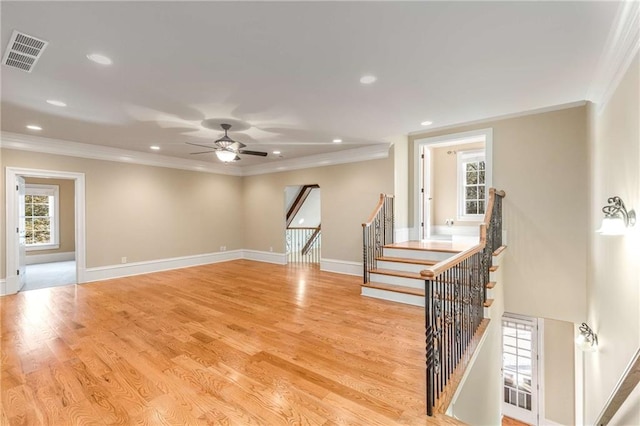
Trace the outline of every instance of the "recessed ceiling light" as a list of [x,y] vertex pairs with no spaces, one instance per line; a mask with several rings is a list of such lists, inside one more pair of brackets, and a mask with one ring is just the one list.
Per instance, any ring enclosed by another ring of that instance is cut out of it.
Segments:
[[39,131],[43,128],[37,125],[27,125],[26,128],[32,130]]
[[65,102],[57,100],[53,100],[49,99],[51,100],[46,100],[46,101],[48,104],[60,107],[66,107],[67,105]]
[[428,126],[433,124],[433,122],[431,121],[425,121],[421,122],[421,125],[424,126]]
[[91,54],[88,54],[86,57],[92,61],[102,65],[110,65],[112,64],[112,60],[108,57],[100,54],[95,53]]
[[333,143],[342,143],[342,139],[333,139]]
[[281,153],[281,151],[273,151],[272,153],[275,155],[280,155]]
[[160,150],[160,147],[158,146],[150,146],[150,149],[153,150]]
[[370,84],[374,83],[377,79],[375,76],[371,75],[365,75],[360,78],[360,82],[363,84]]

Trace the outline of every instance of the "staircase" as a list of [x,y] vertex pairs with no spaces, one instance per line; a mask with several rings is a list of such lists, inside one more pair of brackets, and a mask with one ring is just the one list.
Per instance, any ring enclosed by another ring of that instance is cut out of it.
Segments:
[[[425,306],[425,279],[420,272],[472,247],[473,243],[453,243],[449,241],[436,240],[438,241],[413,241],[388,244],[382,247],[382,256],[377,257],[377,267],[369,270],[369,282],[361,284],[361,295],[406,304],[423,307]],[[489,281],[486,285],[487,298],[484,304],[485,309],[489,309],[493,301],[491,293],[496,284],[495,275],[499,267],[497,260],[506,247],[502,246],[493,253],[492,264],[489,269],[490,275]],[[484,316],[489,316],[486,310]]]
[[421,271],[453,256],[469,247],[445,241],[413,241],[409,242],[387,244],[382,247],[382,255],[376,257],[376,267],[369,270],[369,282],[362,284],[360,293],[365,296],[423,307],[425,306],[424,296],[425,280],[420,274]]
[[492,315],[490,309],[495,301],[491,296],[497,284],[498,259],[504,250],[502,228],[502,200],[505,196],[504,192],[490,187],[484,221],[479,227],[479,239],[477,243],[450,242],[441,240],[393,243],[393,196],[381,194],[380,200],[369,220],[363,224],[363,283],[361,287],[361,295],[418,306],[425,308],[426,363],[426,410],[428,416],[447,412],[474,354],[479,347]]

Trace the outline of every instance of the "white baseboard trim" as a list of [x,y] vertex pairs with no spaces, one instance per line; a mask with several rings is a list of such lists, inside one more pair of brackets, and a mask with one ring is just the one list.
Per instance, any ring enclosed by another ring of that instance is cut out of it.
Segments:
[[545,418],[543,423],[540,424],[544,424],[546,426],[562,426],[562,424],[555,422]]
[[60,253],[39,254],[27,255],[25,263],[28,265],[37,264],[57,262],[70,261],[75,260],[75,252],[58,252]]
[[331,272],[349,275],[362,276],[363,274],[363,264],[359,262],[345,261],[341,260],[321,258],[320,263],[320,270],[322,271]]
[[221,252],[156,260],[123,264],[111,265],[102,267],[88,268],[84,271],[83,281],[77,280],[82,283],[98,281],[163,271],[188,267],[208,264],[240,259],[244,258],[243,254],[243,250],[233,250],[229,251]]
[[395,229],[394,236],[394,241],[397,242],[405,242],[410,240],[410,235],[411,229],[409,228],[398,228],[400,229]]
[[287,257],[286,253],[264,252],[265,251],[248,250],[244,249],[246,250],[242,250],[242,258],[244,259],[263,262],[276,264],[283,265],[287,264]]
[[0,281],[0,296],[10,295],[17,293],[20,288],[20,280],[18,275],[11,275],[13,276],[8,276],[4,279]]

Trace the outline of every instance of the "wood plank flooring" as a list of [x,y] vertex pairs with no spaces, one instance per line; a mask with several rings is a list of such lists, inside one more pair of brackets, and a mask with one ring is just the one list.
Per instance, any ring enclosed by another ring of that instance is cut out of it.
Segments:
[[322,272],[315,267],[289,267],[242,260],[74,286],[36,290],[0,298],[1,321],[1,385],[0,425],[134,424],[157,425],[227,424],[232,425],[370,425],[417,424],[452,425],[461,423],[447,417],[428,418],[424,413],[424,316],[423,309],[359,296],[361,278]]

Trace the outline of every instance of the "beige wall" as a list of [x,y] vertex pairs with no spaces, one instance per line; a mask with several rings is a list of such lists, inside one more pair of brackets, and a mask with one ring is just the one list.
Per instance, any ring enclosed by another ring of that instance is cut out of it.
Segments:
[[473,226],[477,227],[480,221],[458,221],[458,181],[457,158],[456,153],[447,154],[448,152],[455,151],[460,152],[464,151],[484,149],[484,143],[474,143],[452,146],[441,147],[432,149],[432,157],[433,177],[431,195],[433,199],[432,203],[433,207],[433,220],[432,224],[436,226],[445,226],[446,219],[453,219],[455,226]]
[[59,227],[60,225],[59,236],[60,240],[58,249],[46,250],[28,251],[26,256],[35,255],[40,255],[58,253],[75,252],[75,181],[66,179],[46,179],[29,177],[24,179],[26,184],[33,184],[56,185],[59,187]]
[[[392,193],[394,185],[393,156],[385,159],[243,178],[154,167],[2,149],[2,166],[86,173],[86,239],[88,268],[120,264],[123,256],[129,263],[215,252],[225,245],[228,251],[243,248],[284,253],[284,188],[288,185],[319,183],[322,193],[323,258],[361,262],[362,224],[375,206],[381,192]],[[2,266],[1,277],[5,276],[5,253],[0,258]],[[4,185],[1,209],[5,209]],[[2,233],[6,224],[2,220]]]
[[322,258],[354,262],[362,262],[362,223],[366,220],[378,202],[380,193],[392,193],[394,185],[393,170],[393,157],[385,159],[254,176],[244,177],[244,229],[245,241],[244,248],[254,250],[269,251],[272,246],[274,252],[285,252],[284,228],[284,188],[290,185],[319,184],[321,191]]
[[558,424],[575,425],[575,402],[574,331],[574,324],[569,322],[544,319],[544,350],[543,354],[544,366],[545,408],[545,418]]
[[[505,311],[581,323],[586,310],[585,284],[586,278],[588,183],[587,166],[587,110],[585,106],[443,130],[411,136],[409,154],[412,160],[414,153],[414,141],[418,139],[486,128],[493,128],[493,181],[495,187],[506,191],[504,202],[504,227],[508,234],[508,248],[504,262],[505,284]],[[410,172],[409,176],[413,176],[413,161],[408,161]],[[412,193],[415,193],[415,185],[412,181]]]
[[[129,263],[215,252],[223,245],[229,250],[242,248],[242,179],[237,177],[88,159],[2,149],[2,166],[65,171],[85,173],[86,193],[86,244],[88,268],[120,264],[123,256]],[[5,275],[5,255],[1,257],[3,278]],[[5,209],[4,186],[1,210]],[[3,219],[1,226],[6,226]]]
[[[601,208],[605,205],[608,197],[619,195],[628,207],[640,212],[640,86],[639,82],[640,64],[637,54],[629,69],[608,103],[598,111],[595,106],[591,111],[590,168],[591,202],[589,208],[590,222],[586,230],[589,238],[587,299],[588,314],[586,320],[598,335],[599,343],[599,352],[584,355],[585,387],[585,420],[589,425],[593,423],[640,343],[640,223],[630,229],[628,235],[617,237],[606,237],[593,232],[599,225],[602,218]],[[640,424],[640,411],[636,411],[629,424]]]

